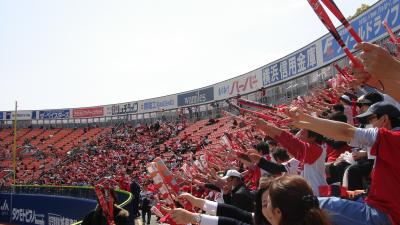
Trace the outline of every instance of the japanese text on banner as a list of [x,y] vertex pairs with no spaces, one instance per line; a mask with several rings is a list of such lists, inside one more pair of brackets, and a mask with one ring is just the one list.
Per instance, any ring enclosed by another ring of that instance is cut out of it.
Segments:
[[[350,22],[353,27],[360,36],[363,41],[368,42],[375,40],[381,36],[386,34],[386,31],[382,23],[385,19],[387,21],[390,27],[394,28],[400,25],[399,14],[400,7],[399,0],[382,0],[372,7],[366,12],[352,21]],[[332,61],[344,55],[343,51],[339,45],[331,35],[327,35],[326,37],[322,39],[323,61],[324,63]],[[345,28],[342,26],[338,31],[346,45],[349,49],[353,49],[356,42]]]
[[267,86],[287,79],[288,78],[296,76],[302,74],[311,70],[312,69],[316,68],[318,64],[317,60],[317,56],[316,45],[314,44],[307,47],[302,50],[283,59],[268,65],[262,69],[263,86]]

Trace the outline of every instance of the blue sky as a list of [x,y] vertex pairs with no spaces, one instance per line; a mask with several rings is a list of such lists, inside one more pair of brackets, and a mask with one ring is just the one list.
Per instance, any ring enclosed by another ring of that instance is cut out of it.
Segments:
[[[248,72],[294,51],[326,34],[326,30],[305,0],[204,0],[200,1],[188,0],[119,0],[111,1],[89,0],[2,0],[0,6],[0,110],[12,110],[16,99],[19,103],[19,109],[35,109],[80,107],[131,101],[166,95],[202,87]],[[362,3],[372,4],[377,1],[365,0],[337,0],[336,3],[346,16],[353,14]]]

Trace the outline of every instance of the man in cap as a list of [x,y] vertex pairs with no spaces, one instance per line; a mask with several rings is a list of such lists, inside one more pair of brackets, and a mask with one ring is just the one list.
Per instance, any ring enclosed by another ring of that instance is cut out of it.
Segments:
[[396,194],[400,188],[400,153],[399,149],[400,143],[400,112],[394,105],[384,102],[379,102],[372,105],[366,112],[359,115],[356,117],[366,120],[368,124],[368,128],[357,128],[351,125],[345,123],[317,118],[304,114],[297,108],[293,108],[285,112],[293,121],[295,126],[300,128],[312,130],[332,139],[350,142],[350,145],[369,149],[368,154],[374,155],[376,158],[371,184],[365,203],[356,202],[335,198],[320,198],[320,204],[321,208],[329,211],[334,224],[400,224],[400,195]]
[[383,95],[377,92],[371,92],[362,96],[358,99],[356,103],[359,108],[360,108],[360,112],[363,113],[367,111],[370,106],[376,103],[384,100],[384,99]]
[[[353,150],[352,155],[356,163],[347,168],[347,177],[342,179],[347,181],[347,188],[350,190],[359,190],[365,187],[366,180],[368,181],[373,168],[374,162],[375,157],[368,156],[367,148],[357,148]],[[358,111],[361,113],[365,113],[370,106],[378,102],[384,101],[384,98],[382,94],[378,92],[369,92],[358,99],[356,103],[360,110]],[[360,123],[364,125],[368,123],[365,119],[361,117],[356,117]]]
[[226,175],[221,179],[226,180],[226,185],[224,188],[224,194],[223,198],[225,203],[228,204],[232,205],[249,212],[253,212],[254,210],[254,200],[252,195],[243,182],[242,175],[236,170],[231,169],[233,170],[228,170],[226,174]]
[[352,107],[352,101],[349,96],[345,95],[343,95],[340,97],[340,101],[343,106],[344,106],[344,111],[342,112],[346,115],[347,119],[347,123],[354,125]]

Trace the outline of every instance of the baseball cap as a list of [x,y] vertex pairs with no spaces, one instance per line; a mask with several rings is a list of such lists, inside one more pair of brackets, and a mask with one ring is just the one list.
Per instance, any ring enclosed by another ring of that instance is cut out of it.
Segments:
[[364,95],[357,100],[357,104],[362,104],[371,105],[373,104],[384,100],[383,95],[379,93],[375,92],[371,92]]
[[377,102],[369,107],[367,111],[361,114],[356,116],[356,118],[363,119],[365,119],[370,116],[374,114],[383,115],[388,115],[390,119],[391,118],[400,118],[400,112],[398,108],[392,104],[385,102]]
[[242,178],[241,174],[236,170],[232,169],[233,170],[228,170],[226,174],[222,179],[225,180],[229,178],[230,177],[235,177]]
[[343,95],[339,98],[345,100],[349,102],[351,102],[351,101],[350,97],[346,95]]

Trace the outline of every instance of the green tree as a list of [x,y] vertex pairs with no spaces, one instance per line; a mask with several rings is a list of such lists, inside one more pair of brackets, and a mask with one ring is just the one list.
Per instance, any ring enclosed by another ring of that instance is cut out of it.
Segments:
[[357,16],[361,14],[370,8],[371,7],[367,4],[363,4],[358,8],[357,9],[354,15],[348,17],[347,19],[350,20]]

